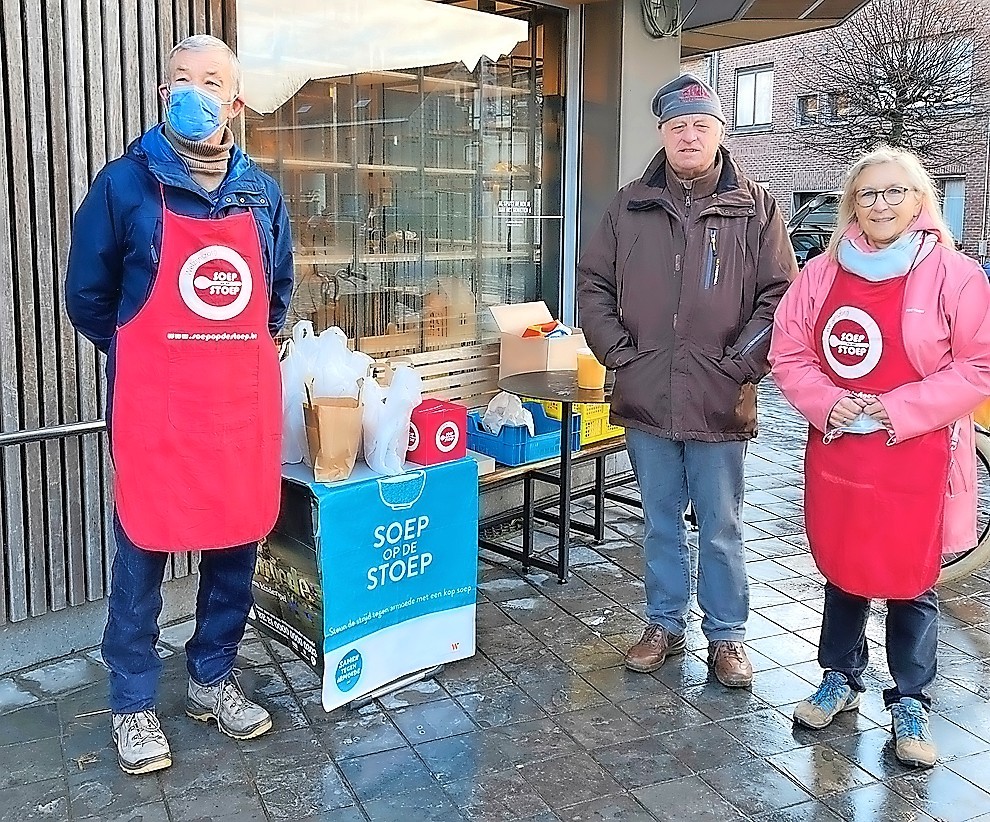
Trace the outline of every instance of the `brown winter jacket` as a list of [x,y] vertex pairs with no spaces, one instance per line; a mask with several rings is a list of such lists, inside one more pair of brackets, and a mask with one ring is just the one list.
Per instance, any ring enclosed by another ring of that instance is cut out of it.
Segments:
[[668,187],[666,159],[663,150],[654,158],[643,177],[619,190],[577,266],[580,324],[595,355],[616,372],[611,411],[613,423],[677,440],[726,441],[748,439],[756,434],[756,383],[769,372],[768,355],[773,314],[797,268],[783,219],[770,193],[744,177],[724,147],[720,151],[721,170],[712,193],[685,204],[682,191]]

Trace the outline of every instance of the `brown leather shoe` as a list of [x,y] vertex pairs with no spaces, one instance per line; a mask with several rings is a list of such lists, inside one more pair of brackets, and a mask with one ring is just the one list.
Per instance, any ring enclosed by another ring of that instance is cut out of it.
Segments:
[[683,635],[673,635],[661,626],[652,624],[647,626],[640,641],[627,652],[624,659],[625,667],[633,671],[641,673],[650,673],[660,668],[664,663],[667,657],[683,653],[685,649],[685,639]]
[[716,641],[709,644],[708,662],[718,681],[726,687],[735,688],[746,688],[752,686],[753,670],[743,643],[731,641]]

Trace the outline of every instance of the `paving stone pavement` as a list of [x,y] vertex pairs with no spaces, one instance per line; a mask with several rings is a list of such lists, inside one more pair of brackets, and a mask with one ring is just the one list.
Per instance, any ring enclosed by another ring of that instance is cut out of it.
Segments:
[[192,629],[187,621],[163,631],[160,651],[165,667],[158,710],[173,747],[174,766],[165,772],[136,778],[119,773],[109,739],[104,673],[98,652],[88,651],[0,679],[0,820],[145,820],[257,820],[559,822],[667,820],[790,822],[837,820],[990,821],[990,574],[977,575],[941,591],[943,613],[933,726],[943,759],[931,772],[914,772],[896,763],[879,691],[890,681],[884,661],[882,607],[875,607],[867,630],[873,656],[862,710],[840,716],[829,729],[816,733],[792,727],[790,711],[820,680],[815,646],[822,605],[822,585],[803,538],[800,469],[805,427],[769,384],[762,388],[761,433],[747,454],[746,538],[753,599],[747,644],[757,673],[752,691],[728,691],[709,679],[698,610],[692,610],[687,652],[652,675],[636,675],[622,668],[622,654],[643,628],[642,519],[634,509],[611,506],[607,541],[574,551],[574,579],[563,587],[543,573],[521,577],[516,566],[486,555],[479,565],[478,655],[446,668],[437,681],[422,682],[358,710],[322,711],[315,676],[285,649],[250,632],[241,649],[242,683],[274,712],[275,731],[254,741],[237,743],[183,716],[183,642]]

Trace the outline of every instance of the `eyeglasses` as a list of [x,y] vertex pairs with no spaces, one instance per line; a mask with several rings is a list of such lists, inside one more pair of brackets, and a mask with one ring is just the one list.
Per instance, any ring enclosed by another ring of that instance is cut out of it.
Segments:
[[857,205],[863,208],[869,208],[873,206],[881,195],[886,203],[891,206],[896,206],[901,204],[909,191],[914,191],[915,189],[902,186],[893,186],[883,190],[867,189],[862,189],[855,192],[855,200]]

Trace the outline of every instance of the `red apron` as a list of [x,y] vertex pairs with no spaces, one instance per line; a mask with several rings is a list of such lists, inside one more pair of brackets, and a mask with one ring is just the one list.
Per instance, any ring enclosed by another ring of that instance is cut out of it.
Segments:
[[[827,580],[846,592],[870,598],[912,599],[933,586],[939,574],[942,550],[944,505],[950,458],[950,430],[944,429],[888,446],[888,434],[885,430],[863,435],[845,434],[825,444],[822,432],[810,428],[805,463],[805,519],[810,546],[818,567]],[[821,311],[815,329],[816,349],[823,369],[836,385],[852,391],[879,395],[922,377],[908,359],[901,330],[907,276],[880,283],[868,282],[840,269]]]
[[268,534],[275,524],[280,498],[281,381],[277,353],[268,330],[269,299],[256,223],[249,211],[216,219],[191,218],[168,211],[163,201],[162,255],[150,296],[137,315],[118,330],[115,343],[115,374],[111,421],[116,507],[123,530],[135,545],[148,550],[175,552],[228,548],[259,540]]

